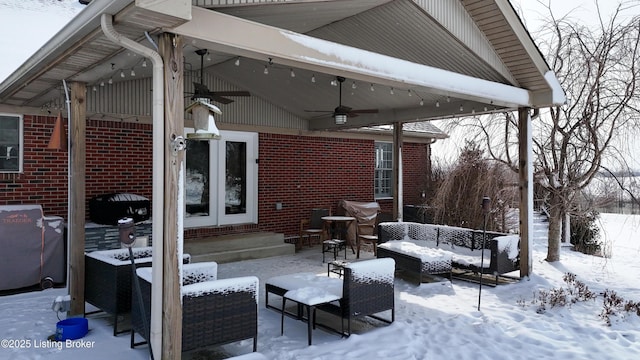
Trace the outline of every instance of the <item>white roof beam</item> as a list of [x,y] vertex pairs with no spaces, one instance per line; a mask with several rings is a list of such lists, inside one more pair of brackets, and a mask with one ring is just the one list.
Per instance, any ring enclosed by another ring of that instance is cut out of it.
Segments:
[[196,46],[204,48],[203,44],[210,43],[212,50],[265,61],[272,59],[274,63],[320,72],[343,76],[351,79],[380,84],[402,89],[410,89],[506,107],[533,106],[530,93],[525,89],[460,74],[328,41],[235,17],[199,7],[192,7],[192,20],[174,28],[166,30],[196,40]]

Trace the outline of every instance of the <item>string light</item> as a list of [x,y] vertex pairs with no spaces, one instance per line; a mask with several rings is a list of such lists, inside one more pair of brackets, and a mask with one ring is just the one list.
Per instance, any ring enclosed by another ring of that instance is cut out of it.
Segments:
[[373,91],[371,92],[375,91],[374,86],[375,85],[371,84],[370,89],[370,91]]
[[338,81],[336,79],[332,79],[334,80],[331,80],[330,84],[333,86],[338,86]]
[[104,80],[101,80],[100,85],[102,87],[106,86],[105,85]]
[[144,68],[148,67],[147,66],[147,62],[146,59],[143,59],[141,66]]
[[423,106],[424,105],[424,101],[422,98],[420,101],[420,106]]
[[446,99],[447,103],[450,103],[450,98],[448,95]]
[[235,63],[234,61],[235,66],[240,66],[240,58],[238,58],[240,57],[236,58]]
[[94,84],[92,89],[95,93],[97,90],[97,88]]
[[412,95],[412,93],[410,89],[408,91],[408,96],[411,97]]
[[269,71],[267,65],[265,65],[263,73],[266,75],[270,74],[269,73]]
[[123,78],[125,77],[125,75],[122,69],[120,72],[120,77]]
[[290,76],[293,78],[296,76],[294,71],[292,68],[290,71]]
[[436,101],[435,106],[437,108],[441,107],[440,106],[440,105],[439,101]]
[[316,81],[315,75],[313,74],[312,73],[311,82],[313,83],[317,82]]
[[110,85],[113,84],[113,80],[111,76],[108,81],[109,86]]
[[391,95],[395,94],[394,93],[393,87],[391,87],[390,92]]
[[464,111],[464,109],[462,105],[460,105],[459,111],[462,112]]
[[357,87],[356,83],[355,82],[354,80],[352,84],[352,89],[356,89]]
[[130,73],[131,77],[135,77],[136,75],[135,70],[132,68]]

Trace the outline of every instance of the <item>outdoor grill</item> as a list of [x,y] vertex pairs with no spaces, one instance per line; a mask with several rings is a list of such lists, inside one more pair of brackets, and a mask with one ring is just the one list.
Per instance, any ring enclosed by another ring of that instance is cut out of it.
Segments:
[[135,223],[148,220],[150,216],[150,202],[148,198],[139,195],[127,193],[113,193],[96,196],[89,201],[89,212],[91,221],[99,224],[112,225],[117,225],[119,219],[128,217],[133,219]]

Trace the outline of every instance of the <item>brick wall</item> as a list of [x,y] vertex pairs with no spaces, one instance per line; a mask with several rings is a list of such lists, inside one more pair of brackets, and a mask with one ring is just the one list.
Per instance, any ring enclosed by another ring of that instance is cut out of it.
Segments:
[[[88,120],[86,130],[86,196],[87,200],[97,195],[113,192],[129,192],[151,198],[152,146],[151,126],[143,124],[107,121]],[[25,115],[24,120],[24,172],[20,174],[4,174],[0,180],[0,204],[41,204],[45,214],[67,217],[68,151],[46,149],[55,121],[55,117]]]
[[[333,214],[337,209],[337,202],[342,199],[357,201],[373,201],[374,140],[342,139],[272,134],[261,133],[259,137],[259,199],[258,204],[259,224],[191,229],[185,230],[185,239],[254,231],[273,231],[290,235],[297,234],[300,219],[308,216],[313,207],[331,207]],[[130,192],[152,199],[152,130],[150,124],[89,120],[87,126],[86,177],[86,201],[97,195],[114,192]],[[67,217],[67,152],[46,149],[56,117],[24,116],[25,149],[24,173],[0,177],[0,204],[38,203],[43,206],[45,214]],[[425,145],[405,143],[403,147],[404,171],[404,204],[419,204],[426,155]],[[392,200],[381,200],[383,211],[392,211]],[[282,203],[282,209],[277,211],[275,203]]]

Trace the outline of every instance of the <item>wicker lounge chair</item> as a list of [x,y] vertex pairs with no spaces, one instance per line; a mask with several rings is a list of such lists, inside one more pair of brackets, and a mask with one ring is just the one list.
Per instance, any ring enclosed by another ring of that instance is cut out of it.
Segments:
[[[182,329],[182,348],[183,352],[205,347],[224,344],[252,338],[253,342],[253,351],[257,351],[257,304],[258,278],[253,276],[216,280],[217,263],[213,262],[203,262],[183,266],[182,307],[183,324]],[[137,272],[141,287],[142,299],[145,309],[147,321],[150,321],[151,285],[151,268],[139,268]],[[140,334],[146,341],[149,337],[145,333],[138,302],[140,299],[134,291],[132,306],[132,320],[131,343],[132,348],[147,341],[135,343],[134,332]]]

